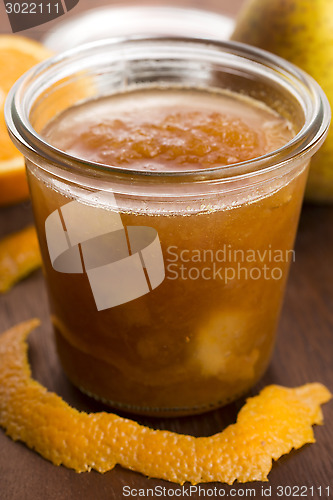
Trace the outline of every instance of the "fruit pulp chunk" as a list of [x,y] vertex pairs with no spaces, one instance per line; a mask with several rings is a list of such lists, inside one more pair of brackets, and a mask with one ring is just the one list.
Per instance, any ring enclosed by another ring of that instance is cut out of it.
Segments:
[[[163,253],[166,277],[159,286],[138,298],[103,310],[97,310],[87,275],[57,272],[51,265],[45,235],[45,221],[51,213],[74,199],[80,201],[80,192],[57,180],[44,179],[40,170],[28,162],[29,180],[43,256],[59,355],[67,376],[82,390],[114,406],[141,413],[181,414],[201,412],[227,403],[245,392],[258,380],[267,366],[271,353],[306,180],[306,166],[295,168],[284,176],[277,176],[262,185],[241,190],[242,184],[238,182],[239,193],[211,195],[211,200],[201,196],[189,198],[182,204],[172,198],[160,204],[135,202],[129,197],[120,197],[117,202],[123,226],[147,226],[157,230]],[[49,143],[79,158],[122,168],[158,172],[198,171],[200,175],[208,168],[226,165],[260,156],[279,148],[293,137],[293,129],[290,123],[261,103],[226,92],[213,93],[198,90],[151,89],[138,90],[77,105],[62,113],[46,127],[43,133]]]

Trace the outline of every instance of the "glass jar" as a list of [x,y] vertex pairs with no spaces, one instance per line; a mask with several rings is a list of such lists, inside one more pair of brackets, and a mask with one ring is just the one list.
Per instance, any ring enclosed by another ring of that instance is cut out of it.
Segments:
[[[203,412],[228,403],[246,392],[261,377],[270,360],[290,262],[294,258],[293,247],[310,158],[323,142],[329,125],[330,109],[322,90],[309,76],[280,58],[243,44],[181,38],[153,38],[94,43],[55,57],[31,70],[14,85],[6,104],[6,119],[13,140],[25,157],[35,218],[43,259],[58,352],[63,367],[70,380],[83,391],[117,408],[142,414],[179,415]],[[259,100],[290,121],[296,130],[295,137],[279,149],[258,158],[240,163],[184,172],[151,172],[104,165],[76,158],[48,144],[41,134],[46,125],[62,111],[80,102],[143,87],[161,88],[226,89]]]

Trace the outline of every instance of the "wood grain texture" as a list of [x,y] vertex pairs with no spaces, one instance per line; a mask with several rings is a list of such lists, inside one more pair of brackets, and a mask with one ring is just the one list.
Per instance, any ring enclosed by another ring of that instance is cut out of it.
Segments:
[[[333,207],[304,206],[296,247],[296,261],[292,267],[280,323],[276,348],[270,367],[261,381],[252,391],[254,395],[265,385],[273,383],[294,386],[314,381],[323,382],[333,391],[333,219]],[[122,491],[123,486],[147,489],[160,485],[176,491],[177,486],[166,482],[147,478],[119,467],[103,475],[93,472],[79,475],[62,467],[55,467],[20,443],[15,443],[0,429],[0,500],[65,500],[69,499],[92,500],[118,500],[124,498]],[[49,389],[58,393],[69,403],[81,410],[96,411],[104,409],[102,405],[93,402],[78,391],[66,380],[59,365],[54,348],[46,293],[42,272],[38,271],[18,285],[6,295],[0,297],[0,332],[16,323],[35,316],[42,318],[42,327],[31,335],[29,352],[34,377]],[[225,490],[227,496],[233,487],[240,490],[254,488],[257,498],[261,498],[261,488],[271,486],[273,499],[278,498],[276,486],[330,486],[333,497],[333,403],[324,406],[325,426],[315,428],[316,444],[307,446],[283,458],[275,464],[269,477],[270,483],[228,486],[217,484],[202,486],[206,491],[214,487]],[[214,434],[235,420],[244,400],[240,400],[235,403],[219,410],[201,416],[172,419],[158,419],[140,418],[139,421],[154,428],[164,429],[201,436]],[[0,209],[0,237],[23,227],[32,220],[31,203],[27,202],[18,206]],[[212,0],[206,2],[190,0],[181,4],[235,13],[242,1]],[[93,3],[89,0],[82,0],[73,13],[93,5],[114,3],[107,0]],[[0,13],[0,32],[8,31],[2,3]],[[40,30],[36,30],[28,35],[38,38],[56,22],[52,22]],[[309,491],[306,498],[328,498],[324,493],[320,496],[318,490],[312,497]],[[197,493],[190,498],[199,498]],[[174,5],[180,2],[167,2]]]

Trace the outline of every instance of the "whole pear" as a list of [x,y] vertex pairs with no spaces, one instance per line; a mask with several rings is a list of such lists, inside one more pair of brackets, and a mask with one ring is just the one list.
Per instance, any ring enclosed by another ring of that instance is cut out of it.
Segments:
[[[238,41],[257,46],[274,53],[288,60],[301,68],[311,75],[321,85],[333,107],[333,0],[248,0],[245,4],[238,17],[232,39]],[[306,198],[312,201],[333,203],[333,127],[331,127],[325,143],[312,160],[306,192]]]

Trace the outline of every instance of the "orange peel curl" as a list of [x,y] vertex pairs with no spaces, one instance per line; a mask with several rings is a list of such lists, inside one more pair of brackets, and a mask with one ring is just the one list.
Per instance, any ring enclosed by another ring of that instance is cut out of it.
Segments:
[[41,258],[36,231],[34,226],[29,226],[24,229],[8,236],[0,241],[0,293],[4,293],[11,289],[14,284],[22,279],[41,266]]
[[332,395],[322,384],[314,383],[291,389],[273,385],[264,388],[258,396],[249,398],[239,414],[236,422],[214,436],[197,438],[167,431],[153,430],[128,419],[107,412],[91,413],[80,412],[71,407],[57,395],[49,391],[32,378],[27,358],[27,335],[39,324],[39,320],[31,320],[15,327],[0,336],[0,424],[11,438],[22,441],[56,465],[63,465],[79,472],[94,470],[106,472],[118,464],[146,475],[182,484],[187,481],[193,484],[204,482],[220,481],[230,484],[234,482],[265,481],[272,466],[272,459],[276,460],[282,455],[305,444],[315,442],[312,425],[322,423],[323,419],[320,405],[328,401]]

